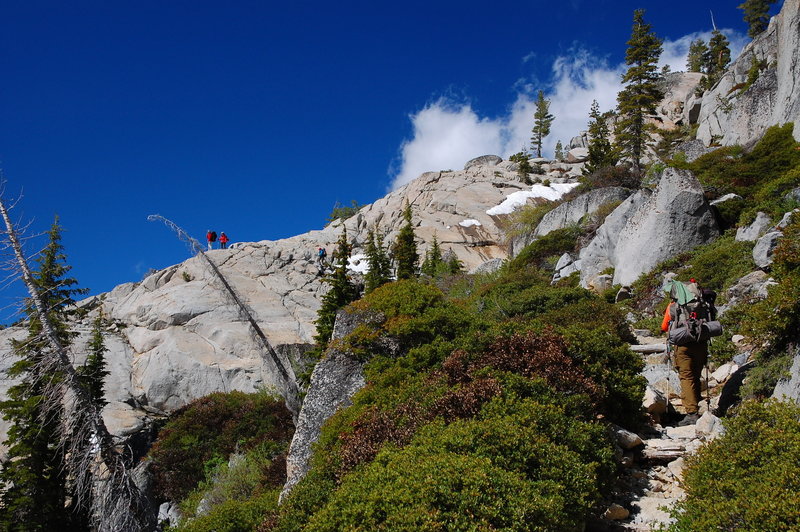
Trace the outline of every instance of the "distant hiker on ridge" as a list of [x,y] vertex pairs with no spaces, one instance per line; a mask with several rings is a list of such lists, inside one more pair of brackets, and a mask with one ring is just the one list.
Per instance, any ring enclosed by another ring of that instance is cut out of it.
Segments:
[[217,235],[215,231],[208,230],[206,236],[208,244],[208,250],[212,250],[213,248],[213,244],[217,239]]
[[220,236],[219,237],[220,249],[227,249],[227,244],[229,241],[229,239],[225,233],[226,232],[221,232]]

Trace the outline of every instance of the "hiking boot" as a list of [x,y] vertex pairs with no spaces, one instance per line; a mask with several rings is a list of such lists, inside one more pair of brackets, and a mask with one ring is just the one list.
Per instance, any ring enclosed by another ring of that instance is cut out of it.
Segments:
[[696,412],[691,414],[687,414],[678,424],[678,426],[686,426],[696,424],[699,418],[699,416]]

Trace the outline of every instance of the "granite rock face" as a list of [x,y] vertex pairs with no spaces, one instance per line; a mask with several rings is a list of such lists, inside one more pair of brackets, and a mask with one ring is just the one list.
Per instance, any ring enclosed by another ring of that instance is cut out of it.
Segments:
[[[195,257],[157,272],[138,283],[126,283],[80,304],[92,309],[84,319],[72,325],[79,334],[73,347],[76,364],[82,364],[93,320],[101,311],[109,325],[104,333],[110,374],[105,385],[107,404],[103,415],[113,435],[124,439],[144,427],[150,417],[167,414],[193,400],[217,391],[272,389],[286,397],[292,390],[236,305],[225,294],[224,288],[201,257]],[[362,256],[368,228],[377,227],[391,243],[403,222],[401,214],[406,199],[413,203],[415,232],[422,255],[435,234],[444,252],[452,251],[468,270],[495,259],[505,259],[507,250],[499,225],[503,217],[486,214],[513,193],[526,189],[514,171],[506,169],[495,155],[471,160],[466,171],[430,172],[359,211],[349,219],[336,221],[324,228],[286,239],[236,243],[226,250],[213,250],[206,253],[250,310],[255,321],[275,350],[279,362],[291,381],[306,362],[304,355],[315,334],[314,320],[326,287],[315,259],[318,246],[331,250],[344,226],[355,244],[354,257]],[[9,338],[24,338],[27,330],[11,327],[0,331],[0,357],[9,354]],[[0,377],[0,396],[14,383]],[[7,422],[0,420],[0,437],[7,431]],[[13,363],[13,357],[4,357],[3,366]]]
[[[750,145],[761,137],[768,127],[794,121],[794,137],[800,140],[800,67],[800,4],[795,1],[784,2],[781,12],[772,19],[767,29],[748,44],[738,58],[731,65],[714,88],[703,95],[700,110],[694,123],[699,123],[697,137],[707,146],[713,142],[723,145]],[[757,79],[748,89],[746,84],[753,60],[761,62],[762,68]]]
[[596,237],[581,253],[582,267],[581,281],[584,286],[589,286],[591,278],[609,267],[614,267],[614,284],[629,285],[643,273],[648,272],[659,263],[677,254],[713,240],[720,234],[712,211],[704,197],[702,188],[691,172],[667,167],[662,174],[658,185],[654,192],[645,199],[645,194],[633,197],[619,206],[606,220],[607,228],[600,228]]

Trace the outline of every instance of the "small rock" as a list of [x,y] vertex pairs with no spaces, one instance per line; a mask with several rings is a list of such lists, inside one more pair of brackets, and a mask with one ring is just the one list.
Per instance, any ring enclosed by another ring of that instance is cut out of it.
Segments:
[[691,440],[697,437],[695,425],[689,425],[681,427],[667,427],[667,434],[670,438],[675,439]]
[[617,442],[623,449],[628,450],[643,444],[641,437],[637,434],[620,428],[615,431]]
[[612,503],[603,515],[604,519],[612,520],[616,521],[623,520],[629,517],[630,513],[627,509],[620,505],[616,503]]
[[698,420],[695,426],[696,435],[707,440],[712,440],[724,433],[724,427],[720,419],[709,412],[705,412]]
[[666,396],[662,393],[648,385],[646,388],[642,405],[647,412],[651,414],[661,414],[666,412],[668,403]]
[[680,481],[684,480],[683,479],[683,473],[685,466],[685,461],[683,457],[681,457],[667,464],[667,466],[672,474]]
[[734,344],[738,344],[737,345],[743,341],[744,341],[745,337],[743,335],[737,334],[732,336],[731,340]]

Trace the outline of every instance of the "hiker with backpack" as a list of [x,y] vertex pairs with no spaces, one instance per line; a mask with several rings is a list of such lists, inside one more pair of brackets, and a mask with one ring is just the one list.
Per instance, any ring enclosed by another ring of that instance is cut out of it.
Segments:
[[229,239],[225,233],[226,232],[221,232],[221,233],[219,237],[220,249],[227,249],[227,245],[229,241]]
[[668,333],[668,343],[675,346],[674,357],[674,364],[680,379],[682,403],[686,414],[678,426],[684,426],[696,423],[699,417],[699,403],[701,399],[701,376],[708,359],[708,343],[711,338],[722,334],[722,326],[716,319],[716,309],[714,305],[716,293],[711,290],[703,290],[693,278],[688,284],[670,279],[663,285],[663,290],[669,294],[671,301],[666,310],[661,329]]
[[208,230],[207,232],[207,236],[208,250],[212,250],[213,246],[213,244],[217,239],[217,235],[215,231]]

